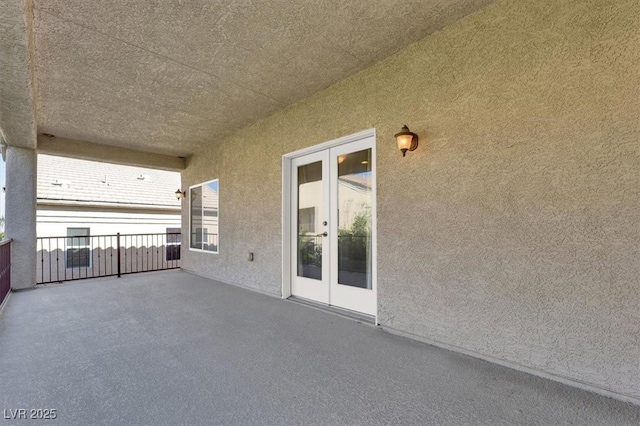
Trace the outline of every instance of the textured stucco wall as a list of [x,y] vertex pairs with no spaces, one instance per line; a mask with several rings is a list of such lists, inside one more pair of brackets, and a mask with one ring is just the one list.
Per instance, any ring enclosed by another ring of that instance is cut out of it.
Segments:
[[[374,126],[378,136],[378,254],[379,319],[384,326],[640,399],[640,65],[640,1],[510,0],[494,4],[421,41],[378,64],[224,140],[214,141],[191,159],[183,176],[183,186],[220,178],[220,255],[183,252],[183,268],[217,279],[279,295],[281,283],[281,155]],[[405,123],[422,137],[419,149],[402,159],[391,136]],[[246,262],[247,251],[256,251],[255,263]]]

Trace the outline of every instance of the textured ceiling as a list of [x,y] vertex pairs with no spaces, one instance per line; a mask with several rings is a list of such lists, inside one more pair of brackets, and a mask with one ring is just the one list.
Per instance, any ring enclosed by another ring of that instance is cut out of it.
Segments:
[[237,0],[215,1],[208,0],[138,1],[34,0],[34,20],[37,90],[37,124],[39,133],[172,155],[188,155],[198,150],[199,145],[212,142],[322,89],[392,54],[405,46],[491,2],[487,0],[427,0],[411,1],[389,0]]

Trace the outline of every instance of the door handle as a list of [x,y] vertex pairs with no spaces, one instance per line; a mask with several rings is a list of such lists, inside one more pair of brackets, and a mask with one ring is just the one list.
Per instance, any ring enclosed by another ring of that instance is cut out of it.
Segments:
[[324,236],[324,237],[328,236],[328,232],[326,230],[325,232],[317,234],[316,235],[317,237]]

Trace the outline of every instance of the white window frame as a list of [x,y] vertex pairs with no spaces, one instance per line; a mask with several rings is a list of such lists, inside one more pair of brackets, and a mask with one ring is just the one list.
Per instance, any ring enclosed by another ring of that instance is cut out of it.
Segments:
[[[65,240],[65,250],[64,257],[65,269],[72,270],[89,269],[93,269],[93,252],[91,244],[91,228],[84,226],[71,226],[66,228],[67,235],[69,229],[87,229],[90,235],[84,236],[67,236]],[[67,252],[71,249],[77,249],[81,249],[85,248],[89,249],[89,257],[88,255],[89,262],[89,266],[68,266],[69,257]],[[85,245],[73,246],[73,238],[85,238],[89,239],[89,244]],[[68,239],[72,240],[71,247],[67,243]]]
[[[199,249],[191,247],[191,242],[192,234],[191,229],[192,223],[191,208],[192,204],[191,199],[191,190],[194,188],[201,187],[210,183],[218,181],[218,191],[220,186],[219,178],[214,179],[189,186],[188,191],[188,197],[187,201],[189,205],[188,224],[189,229],[188,240],[188,247],[190,251],[213,254],[219,254],[220,250],[220,224],[219,220],[220,216],[220,197],[218,192],[218,235],[218,242],[216,245],[217,250],[214,251]],[[204,203],[202,203],[201,217],[204,218]]]

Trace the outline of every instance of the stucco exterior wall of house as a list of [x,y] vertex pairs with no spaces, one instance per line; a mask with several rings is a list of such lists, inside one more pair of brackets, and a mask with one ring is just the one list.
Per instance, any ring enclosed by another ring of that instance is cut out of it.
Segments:
[[[215,140],[191,159],[182,175],[183,187],[216,178],[220,178],[220,254],[183,252],[183,268],[215,279],[279,296],[281,289],[281,155],[372,127],[377,130],[378,286],[378,314],[381,325],[433,341],[591,385],[640,400],[640,65],[640,1],[502,0],[414,44],[382,62],[223,140]],[[418,150],[402,158],[392,136],[405,123],[422,138]],[[183,209],[184,235],[188,228],[188,208]],[[247,262],[246,253],[255,251],[255,261]]]

